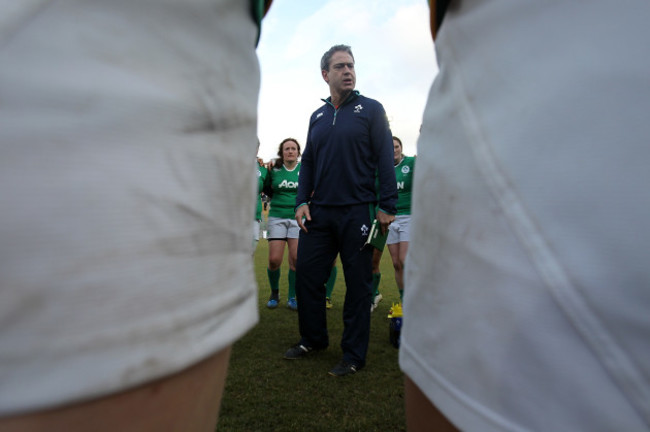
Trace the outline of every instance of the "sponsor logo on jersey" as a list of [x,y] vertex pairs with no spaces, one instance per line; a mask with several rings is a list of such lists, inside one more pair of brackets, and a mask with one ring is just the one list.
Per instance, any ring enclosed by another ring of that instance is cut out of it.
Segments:
[[363,108],[361,104],[359,104],[354,107],[354,113],[360,113]]
[[398,190],[403,189],[404,189],[405,185],[404,186],[404,181],[400,181],[402,182],[397,182],[397,188]]
[[367,236],[369,231],[369,229],[364,223],[361,227],[361,235],[363,236]]
[[401,172],[405,174],[409,173],[410,171],[410,167],[408,166],[404,166],[401,168]]
[[296,189],[298,186],[298,182],[289,181],[285,179],[278,185],[278,188],[285,188]]
[[319,112],[316,116],[316,120],[317,119],[324,115],[323,112]]

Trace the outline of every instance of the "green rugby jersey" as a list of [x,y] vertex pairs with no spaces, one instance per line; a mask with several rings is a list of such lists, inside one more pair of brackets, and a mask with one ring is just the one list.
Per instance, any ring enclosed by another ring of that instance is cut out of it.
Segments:
[[296,199],[300,166],[299,162],[294,169],[289,172],[284,165],[280,168],[272,168],[269,177],[270,186],[272,190],[272,194],[269,213],[269,217],[288,218],[294,218],[295,214],[294,210],[296,203]]
[[395,172],[397,184],[398,197],[397,206],[397,215],[411,215],[411,195],[413,183],[414,168],[415,162],[415,157],[405,156],[399,164],[395,166]]
[[258,187],[257,204],[255,220],[262,220],[262,208],[263,208],[261,196],[262,190],[263,192],[264,185],[268,176],[268,171],[266,167],[257,164],[257,173]]

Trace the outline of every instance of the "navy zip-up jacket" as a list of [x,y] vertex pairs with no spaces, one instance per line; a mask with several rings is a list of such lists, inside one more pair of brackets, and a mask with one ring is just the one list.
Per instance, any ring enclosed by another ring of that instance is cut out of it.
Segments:
[[379,176],[379,209],[388,214],[396,214],[397,190],[394,170],[392,134],[390,130],[384,108],[379,102],[361,95],[356,89],[337,110],[331,103],[331,98],[322,100],[326,103],[313,113],[310,119],[307,141],[301,160],[301,166],[296,203],[297,207],[309,202],[326,206],[341,206],[377,202],[377,192],[375,188],[375,172]]

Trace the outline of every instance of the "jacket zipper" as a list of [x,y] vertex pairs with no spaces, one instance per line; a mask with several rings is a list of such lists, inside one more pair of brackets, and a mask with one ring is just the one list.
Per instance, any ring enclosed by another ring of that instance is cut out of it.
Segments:
[[[333,107],[335,110],[333,118],[333,122],[332,125],[335,125],[336,121],[337,114],[339,110],[343,107],[350,98],[351,94],[344,102],[339,105],[338,110],[329,100],[325,99],[320,99],[322,100]],[[356,95],[357,97],[359,93],[358,92],[354,92],[356,93]]]

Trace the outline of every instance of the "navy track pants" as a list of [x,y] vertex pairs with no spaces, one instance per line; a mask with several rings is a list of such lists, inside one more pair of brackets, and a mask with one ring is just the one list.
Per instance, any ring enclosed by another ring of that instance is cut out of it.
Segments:
[[344,272],[346,291],[343,315],[344,329],[341,342],[343,360],[355,364],[360,368],[365,365],[370,329],[370,312],[372,281],[372,246],[363,247],[368,235],[374,213],[374,205],[366,203],[348,206],[326,206],[310,205],[311,221],[305,223],[308,232],[300,231],[296,269],[296,291],[298,303],[299,325],[302,344],[318,349],[326,348],[329,344],[329,337],[327,329],[325,297],[325,284],[329,276],[334,260],[339,253]]

